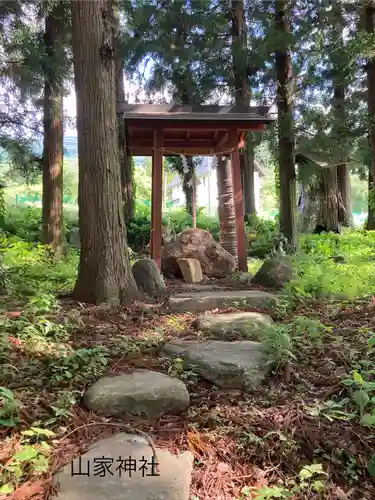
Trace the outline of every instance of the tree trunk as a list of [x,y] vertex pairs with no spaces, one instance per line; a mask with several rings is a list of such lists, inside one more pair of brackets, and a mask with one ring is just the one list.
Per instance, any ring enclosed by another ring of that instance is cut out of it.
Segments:
[[342,210],[339,211],[340,223],[344,226],[348,227],[352,225],[352,213],[351,192],[350,173],[349,168],[346,164],[342,164],[337,166],[337,172],[338,188],[341,201],[342,205]]
[[255,160],[255,154],[251,134],[248,134],[245,149],[245,155],[241,155],[240,160],[243,158],[247,160],[241,164],[243,175],[243,182],[244,204],[244,215],[248,217],[253,214],[256,214],[255,195],[255,189],[254,176],[255,168],[254,164]]
[[[369,129],[369,136],[371,152],[371,170],[369,174],[368,211],[367,230],[375,230],[375,191],[374,187],[375,171],[375,58],[373,57],[367,61],[367,77],[368,99]],[[375,6],[373,2],[370,2],[365,9],[365,25],[367,33],[373,36],[374,32],[374,18]]]
[[288,40],[290,32],[287,7],[288,2],[284,0],[275,0],[275,22],[276,28],[279,32],[281,49],[276,50],[275,57],[277,80],[278,127],[279,143],[279,174],[280,196],[280,231],[288,241],[291,250],[295,249],[297,244],[296,229],[296,186],[295,163],[295,147],[293,123],[292,80],[292,68],[290,52],[290,48]]
[[189,171],[183,174],[183,190],[185,195],[186,205],[186,210],[192,217],[192,227],[195,228],[196,226],[196,185],[195,170],[194,166],[193,157],[189,156],[191,157],[186,157],[187,163],[189,167]]
[[[126,130],[125,123],[123,117],[118,117],[118,140],[121,178],[121,188],[124,205],[124,211],[126,220],[132,219],[134,212],[133,187],[133,176],[131,158],[127,145]],[[116,101],[124,103],[125,101],[124,74],[124,61],[122,56],[122,52],[117,38],[116,43]],[[119,21],[117,17],[117,30],[119,30]]]
[[218,212],[220,224],[220,244],[232,255],[237,259],[237,242],[236,235],[235,216],[232,179],[231,164],[228,158],[223,159],[221,156],[217,158],[217,179],[218,201]]
[[[346,151],[345,136],[346,129],[345,126],[346,117],[345,110],[345,80],[344,69],[341,62],[342,54],[345,49],[343,37],[344,23],[341,4],[334,5],[335,33],[337,37],[332,55],[333,91],[333,106],[335,110],[335,139],[339,149],[338,153],[343,159],[347,156]],[[339,215],[340,223],[345,226],[351,226],[351,195],[349,167],[344,163],[337,166],[337,178],[342,210],[339,211]]]
[[63,228],[63,109],[62,82],[56,69],[62,44],[61,27],[57,11],[58,7],[53,10],[45,19],[45,50],[49,61],[45,68],[44,101],[44,132],[43,167],[42,224],[42,243],[51,245],[55,258],[62,256]]
[[373,178],[371,169],[370,167],[368,174],[368,215],[367,220],[365,224],[365,228],[368,230],[373,230],[370,228],[375,227],[375,207],[374,200],[371,196],[372,189],[373,183]]
[[[249,106],[250,102],[250,91],[248,81],[248,63],[247,32],[246,21],[243,0],[232,0],[231,4],[232,32],[232,52],[235,104],[238,106]],[[240,151],[240,160],[243,182],[242,188],[244,201],[244,214],[247,216],[256,213],[255,203],[254,182],[254,153],[252,144],[248,144],[252,140],[250,134],[246,134],[245,141],[245,148]]]
[[340,208],[340,199],[338,191],[337,172],[337,168],[325,168],[322,172],[322,181],[319,187],[320,187],[318,195],[320,203],[318,205],[318,213],[316,221],[316,226],[322,226],[326,232],[340,232],[340,224],[339,220]]
[[98,0],[94,1],[74,0],[71,4],[75,84],[77,103],[77,121],[79,164],[79,191],[78,195],[81,248],[78,275],[73,295],[77,300],[98,304],[115,299],[124,304],[140,297],[130,266],[122,205],[116,118],[115,83],[114,19],[111,0]]

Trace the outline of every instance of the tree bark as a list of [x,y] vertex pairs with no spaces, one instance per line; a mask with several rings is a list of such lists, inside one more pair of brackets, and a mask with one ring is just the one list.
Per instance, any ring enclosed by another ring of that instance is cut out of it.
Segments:
[[45,18],[45,32],[44,37],[45,49],[48,60],[45,69],[44,100],[44,130],[43,163],[42,228],[42,243],[51,245],[55,258],[59,258],[62,254],[63,232],[63,105],[62,82],[56,69],[61,58],[62,34],[62,29],[57,11],[58,6]]
[[352,225],[352,213],[351,192],[350,173],[349,168],[346,164],[342,164],[337,166],[337,173],[338,189],[341,200],[342,206],[342,210],[339,211],[340,221],[341,224],[348,227]]
[[318,196],[320,200],[317,218],[317,226],[323,226],[327,232],[340,232],[340,212],[343,210],[340,210],[340,199],[338,191],[337,172],[337,168],[325,168],[322,172],[322,182],[321,182]]
[[[333,73],[333,106],[335,110],[335,128],[337,144],[339,147],[339,155],[346,158],[346,145],[342,143],[345,138],[345,123],[346,119],[345,106],[345,84],[344,80],[345,76],[340,59],[341,53],[345,50],[343,38],[344,22],[342,14],[342,8],[340,4],[334,5],[335,13],[334,19],[336,23],[336,31],[337,37],[333,51],[332,57]],[[351,210],[351,193],[349,168],[344,162],[337,166],[337,182],[340,198],[342,210],[339,211],[339,215],[340,223],[345,226],[350,226],[352,221]]]
[[235,219],[235,215],[233,193],[233,188],[231,166],[229,159],[227,157],[223,160],[221,156],[217,158],[217,179],[218,201],[218,213],[220,224],[220,244],[232,255],[237,259],[237,245]]
[[[371,155],[371,168],[369,174],[368,210],[367,230],[375,230],[375,191],[374,187],[375,171],[375,58],[373,57],[367,61],[367,84],[368,92],[369,136]],[[369,2],[365,9],[365,27],[368,34],[373,36],[374,32],[374,18],[375,6],[374,2]]]
[[[231,5],[232,33],[232,52],[235,105],[240,106],[250,106],[250,91],[248,81],[248,65],[247,32],[244,4],[243,0],[232,0]],[[244,212],[246,216],[256,213],[255,203],[254,182],[254,153],[252,145],[247,144],[252,141],[250,134],[246,134],[245,141],[245,148],[240,151],[240,161],[243,183],[242,187],[244,202]]]
[[255,165],[254,166],[255,158],[255,153],[251,136],[252,135],[248,133],[245,148],[245,155],[241,155],[240,160],[241,162],[241,158],[245,158],[248,161],[244,161],[242,165],[243,179],[244,207],[244,215],[248,217],[253,214],[256,214],[255,195],[255,185],[254,181]]
[[288,241],[291,250],[295,249],[297,244],[296,227],[296,186],[295,163],[295,147],[293,121],[292,80],[292,68],[288,36],[290,32],[289,26],[287,1],[283,0],[275,0],[275,24],[280,36],[280,49],[276,50],[275,57],[277,80],[278,127],[279,149],[279,174],[280,196],[280,231]]
[[79,164],[79,186],[78,193],[81,248],[78,275],[73,295],[77,300],[98,304],[115,299],[122,303],[130,302],[140,297],[130,266],[122,205],[116,116],[114,18],[111,0],[97,0],[93,1],[73,0],[71,4],[75,84],[77,103],[77,121]]
[[[127,147],[126,129],[123,117],[118,117],[118,139],[121,181],[121,188],[124,205],[125,220],[129,220],[133,218],[134,212],[133,185],[133,177],[131,156]],[[125,103],[124,72],[124,62],[120,45],[118,38],[116,40],[116,101]],[[119,21],[117,16],[117,32],[119,29]]]
[[195,170],[194,166],[193,157],[190,156],[185,158],[189,167],[189,171],[183,174],[183,189],[185,196],[186,207],[186,211],[192,216],[192,227],[196,229],[196,185]]

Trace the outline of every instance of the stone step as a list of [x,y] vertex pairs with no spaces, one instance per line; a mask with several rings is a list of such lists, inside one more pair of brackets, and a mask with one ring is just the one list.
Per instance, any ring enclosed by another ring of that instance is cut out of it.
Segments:
[[272,318],[268,315],[255,312],[249,312],[241,311],[241,312],[214,314],[203,314],[198,317],[195,325],[197,330],[208,335],[223,339],[234,338],[245,336],[249,339],[255,340],[259,339],[262,330],[273,324]]
[[[137,435],[123,433],[119,433],[95,443],[86,453],[76,458],[53,477],[53,481],[56,486],[57,492],[56,500],[188,500],[194,456],[189,451],[177,456],[164,449],[156,449],[156,460],[153,461],[153,452],[146,439]],[[157,471],[155,461],[159,466]]]
[[108,416],[120,416],[128,413],[133,414],[142,414],[147,417],[158,418],[162,415],[182,413],[189,407],[190,397],[187,388],[182,381],[165,374],[148,370],[139,369],[131,373],[101,378],[85,392],[83,400],[87,408],[96,413]]
[[166,344],[162,349],[161,354],[167,357],[182,357],[184,361],[184,369],[193,369],[197,374],[221,388],[230,389],[238,389],[246,392],[250,392],[261,385],[270,370],[270,365],[267,364],[267,357],[263,350],[259,342],[245,341],[238,341],[228,342],[215,340],[203,342],[175,340]]
[[262,309],[267,308],[271,308],[277,305],[277,297],[269,293],[256,290],[246,291],[242,290],[238,291],[226,291],[221,291],[180,293],[170,297],[169,302],[170,307],[173,312],[202,312],[217,309],[223,309],[229,307],[235,307],[242,306],[258,308]]

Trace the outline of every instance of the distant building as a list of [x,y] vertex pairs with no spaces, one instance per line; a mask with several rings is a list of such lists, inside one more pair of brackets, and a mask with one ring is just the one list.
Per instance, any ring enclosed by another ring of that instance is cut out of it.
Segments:
[[[213,157],[202,157],[202,161],[196,169],[197,185],[197,207],[204,207],[209,215],[216,215],[218,203],[217,181],[216,162]],[[169,206],[176,207],[185,206],[185,196],[182,187],[182,177],[177,173],[167,187],[167,201]],[[261,208],[260,196],[261,178],[264,177],[264,173],[258,163],[254,162],[254,178],[255,206],[258,213]]]

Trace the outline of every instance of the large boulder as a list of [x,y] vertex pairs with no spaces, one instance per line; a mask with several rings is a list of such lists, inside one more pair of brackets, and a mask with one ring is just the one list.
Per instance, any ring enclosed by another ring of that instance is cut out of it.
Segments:
[[267,358],[259,342],[247,341],[236,341],[230,342],[211,340],[213,341],[202,342],[175,340],[166,344],[162,350],[162,355],[169,357],[174,357],[178,356],[184,358],[184,369],[191,368],[199,375],[203,378],[222,388],[229,389],[239,389],[245,392],[250,392],[261,385],[270,370],[270,366],[267,362]]
[[167,289],[163,279],[157,266],[155,261],[151,259],[139,259],[133,264],[132,269],[133,275],[135,279],[137,285],[140,290],[145,294],[151,296],[158,296],[162,294],[166,293]]
[[276,289],[280,289],[287,283],[293,279],[293,270],[291,264],[284,258],[270,258],[265,260],[261,267],[252,279],[251,284],[259,285],[268,288]]
[[[57,495],[53,497],[59,500],[188,500],[194,456],[189,451],[177,456],[164,449],[156,449],[156,461],[152,459],[153,453],[146,439],[137,435],[122,433],[118,433],[95,443],[87,452],[73,460],[54,476],[53,481],[57,490]],[[155,470],[158,463],[159,471]]]
[[218,278],[226,276],[234,272],[236,265],[236,259],[218,243],[213,238],[209,232],[201,229],[195,229],[187,229],[178,235],[176,241],[167,245],[163,248],[161,265],[163,273],[166,277],[182,277],[181,269],[178,263],[178,259],[196,259],[200,262],[203,274],[209,277]]
[[144,415],[154,419],[166,414],[176,414],[184,412],[190,405],[190,397],[184,382],[164,374],[148,370],[136,370],[135,372],[111,377],[105,377],[99,380],[84,393],[84,402],[87,408],[97,413],[108,416],[119,416],[125,413]]

